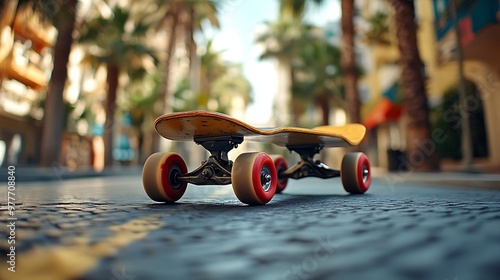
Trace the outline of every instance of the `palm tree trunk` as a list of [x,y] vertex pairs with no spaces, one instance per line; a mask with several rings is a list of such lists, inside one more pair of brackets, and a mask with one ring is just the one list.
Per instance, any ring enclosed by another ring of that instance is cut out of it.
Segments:
[[428,102],[426,92],[424,77],[423,64],[420,58],[417,43],[415,17],[414,5],[413,1],[392,0],[391,2],[395,10],[396,28],[396,35],[398,39],[398,45],[400,53],[400,63],[402,71],[402,86],[408,118],[407,124],[408,140],[408,161],[410,169],[418,171],[430,171],[438,169],[438,160],[435,149],[435,145],[431,140]]
[[42,133],[41,150],[41,157],[40,166],[49,167],[55,163],[58,162],[61,148],[61,139],[63,134],[64,118],[65,117],[63,96],[67,75],[67,64],[69,60],[69,56],[73,40],[72,34],[74,29],[76,16],[74,14],[77,7],[78,0],[70,0],[62,3],[60,12],[62,17],[60,26],[56,26],[59,32],[54,47],[54,65],[48,87],[45,105]]
[[166,59],[164,67],[164,71],[163,84],[161,89],[162,91],[161,96],[164,103],[164,109],[163,107],[164,113],[171,112],[173,104],[171,104],[171,98],[169,90],[170,76],[170,70],[175,47],[177,39],[177,31],[179,23],[179,14],[174,11],[172,15],[172,19],[169,40],[167,46],[166,55]]
[[113,163],[113,156],[114,124],[116,105],[117,93],[119,78],[119,69],[118,65],[114,64],[107,64],[107,76],[108,92],[106,101],[105,106],[105,111],[106,115],[104,135],[103,138],[104,142],[105,154],[105,166],[111,166]]
[[[173,2],[171,7],[169,13],[171,13],[170,34],[167,45],[166,54],[162,84],[160,86],[161,91],[160,95],[160,99],[163,104],[162,109],[162,113],[169,113],[173,111],[173,104],[171,104],[172,99],[171,94],[169,90],[170,69],[176,43],[177,31],[179,24],[179,7],[177,6],[182,3]],[[161,136],[160,136],[153,130],[153,136],[151,142],[151,146],[152,152],[159,150]]]
[[144,143],[144,133],[142,129],[140,128],[139,127],[137,139],[138,140],[137,145],[137,153],[138,153],[137,157],[138,161],[138,165],[143,165],[146,159],[143,151]]
[[357,85],[358,80],[356,68],[356,61],[354,43],[354,36],[355,34],[353,21],[354,11],[354,0],[342,0],[341,3],[342,16],[341,20],[342,32],[342,64],[346,96],[348,107],[347,109],[350,122],[360,123],[360,103]]
[[305,104],[304,100],[301,100],[295,97],[292,97],[291,104],[292,110],[291,108],[292,114],[292,121],[291,125],[294,127],[301,127],[301,117],[304,113],[305,109]]
[[189,69],[191,69],[195,60],[197,55],[196,52],[196,43],[194,39],[194,28],[195,14],[194,7],[190,5],[189,10],[189,19],[186,25],[185,26],[185,32],[184,30],[186,47],[187,52],[187,56],[189,59]]
[[303,102],[299,100],[295,97],[293,93],[293,89],[296,85],[297,84],[295,68],[289,63],[290,71],[289,73],[290,77],[290,87],[289,91],[291,92],[292,98],[292,122],[293,126],[298,127],[300,126],[300,118],[303,112]]
[[330,105],[330,99],[328,95],[328,93],[323,93],[322,95],[318,97],[317,101],[317,105],[321,108],[322,118],[322,125],[329,125],[330,113],[331,110]]

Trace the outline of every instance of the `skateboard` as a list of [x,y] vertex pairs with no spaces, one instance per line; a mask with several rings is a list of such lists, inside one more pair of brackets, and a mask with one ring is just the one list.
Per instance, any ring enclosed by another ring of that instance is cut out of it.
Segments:
[[[163,115],[156,119],[154,125],[157,132],[164,138],[175,141],[194,141],[210,152],[210,156],[196,169],[189,173],[186,163],[179,154],[171,152],[167,153],[154,153],[145,162],[142,174],[143,185],[147,194],[152,200],[160,202],[174,202],[180,199],[186,190],[188,183],[198,185],[222,185],[231,184],[238,199],[245,204],[256,205],[268,203],[277,192],[281,192],[285,189],[289,179],[298,179],[308,177],[330,178],[340,177],[345,190],[352,194],[362,194],[368,190],[371,181],[370,164],[366,155],[359,152],[347,154],[343,157],[340,170],[332,169],[320,161],[314,161],[313,157],[324,148],[355,146],[361,142],[367,130],[360,124],[349,124],[342,126],[321,126],[311,129],[290,127],[274,128],[257,128],[225,114],[202,111],[189,111]],[[290,167],[283,156],[277,155],[270,156],[262,152],[243,153],[236,158],[234,162],[228,159],[228,152],[238,147],[244,140],[276,144],[300,155],[300,162]]]

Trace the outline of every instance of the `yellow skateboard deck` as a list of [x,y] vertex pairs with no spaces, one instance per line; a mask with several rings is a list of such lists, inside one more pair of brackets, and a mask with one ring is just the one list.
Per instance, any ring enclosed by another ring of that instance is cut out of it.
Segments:
[[271,128],[258,128],[224,114],[204,111],[189,111],[163,115],[156,119],[155,124],[156,131],[164,138],[177,141],[192,141],[196,138],[206,138],[224,136],[244,136],[246,141],[269,142],[280,146],[311,145],[324,145],[324,147],[333,147],[354,146],[359,144],[365,135],[366,129],[362,124],[349,124],[342,126],[321,126],[311,129],[291,127]]

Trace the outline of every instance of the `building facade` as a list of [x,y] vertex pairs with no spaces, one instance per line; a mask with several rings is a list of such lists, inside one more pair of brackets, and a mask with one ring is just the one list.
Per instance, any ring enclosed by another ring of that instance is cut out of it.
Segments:
[[[497,50],[500,45],[499,0],[485,0],[483,1],[459,1],[457,5],[459,27],[462,35],[460,40],[464,58],[463,62],[465,78],[475,84],[481,100],[473,100],[473,95],[469,95],[468,107],[458,109],[470,113],[478,107],[480,103],[484,106],[484,117],[487,139],[488,151],[487,164],[494,167],[500,165],[500,148],[495,144],[500,132],[499,114],[497,109],[500,104],[500,81],[499,77],[500,57]],[[372,157],[376,159],[377,165],[391,169],[397,169],[399,165],[394,157],[405,153],[407,139],[405,130],[404,109],[400,107],[401,101],[396,92],[401,73],[398,65],[399,53],[395,36],[394,23],[389,22],[388,29],[384,43],[375,43],[369,44],[372,60],[368,68],[367,74],[361,81],[370,91],[370,101],[363,109],[364,121],[369,130]],[[414,0],[418,25],[417,36],[420,55],[425,67],[428,100],[431,108],[441,105],[445,92],[458,87],[459,79],[458,64],[456,58],[456,39],[453,24],[450,1],[446,0]],[[361,1],[360,10],[368,15],[377,10],[391,13],[390,7],[382,1]]]
[[[484,119],[485,123],[489,156],[488,157],[489,164],[495,167],[500,167],[500,147],[496,144],[500,136],[500,113],[498,109],[500,105],[500,56],[498,50],[500,46],[500,0],[474,0],[470,1],[458,1],[456,5],[458,22],[461,37],[459,41],[463,52],[464,77],[473,83],[480,93],[478,101],[469,93],[466,106],[460,109],[468,113],[476,109],[476,104],[482,103],[484,110]],[[458,74],[456,56],[457,51],[456,36],[453,28],[452,7],[450,0],[433,0],[433,6],[436,44],[436,71],[448,72],[447,69],[451,69],[451,75],[441,75],[432,81],[436,84],[451,85],[458,84]]]
[[37,17],[25,11],[16,11],[17,1],[7,1],[0,19],[0,160],[0,164],[34,164],[38,162],[39,143],[43,113],[41,102],[49,81],[52,68],[52,46],[57,32],[53,26],[41,26]]

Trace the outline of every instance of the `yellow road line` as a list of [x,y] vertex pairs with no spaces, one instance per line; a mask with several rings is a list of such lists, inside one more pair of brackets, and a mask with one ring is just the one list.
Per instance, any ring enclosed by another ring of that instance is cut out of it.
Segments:
[[0,264],[0,279],[33,279],[44,280],[73,279],[82,276],[97,266],[101,258],[113,256],[122,248],[135,241],[142,239],[147,236],[149,232],[156,230],[162,226],[162,222],[158,220],[160,216],[164,218],[165,214],[154,214],[149,216],[128,221],[125,224],[110,226],[113,235],[90,245],[89,237],[77,237],[72,240],[73,245],[65,246],[47,246],[43,247],[39,246],[17,256],[15,273],[8,271],[5,263]]

